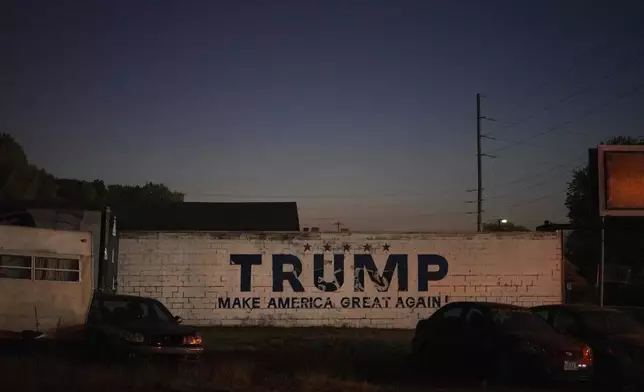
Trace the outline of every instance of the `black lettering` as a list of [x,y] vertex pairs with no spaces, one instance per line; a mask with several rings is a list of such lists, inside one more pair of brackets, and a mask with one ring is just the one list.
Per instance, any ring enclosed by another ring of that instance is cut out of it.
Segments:
[[245,308],[252,309],[251,302],[250,302],[252,298],[250,297],[246,298],[245,297],[242,301],[242,307]]
[[383,299],[385,303],[384,307],[387,308],[389,307],[389,302],[391,299],[391,297],[383,297]]
[[398,290],[403,292],[408,290],[408,278],[407,255],[403,254],[393,254],[388,257],[382,274],[380,276],[372,256],[367,254],[356,254],[354,257],[354,272],[355,274],[354,291],[359,292],[363,292],[365,283],[364,274],[365,269],[371,281],[375,284],[378,291],[383,292],[388,290],[396,268],[398,268]]
[[308,309],[309,308],[310,298],[306,297],[302,297],[304,298],[301,298],[301,302],[302,308]]
[[251,287],[252,265],[262,265],[262,254],[230,254],[230,265],[240,265],[240,287],[242,292],[247,292],[251,291]]
[[406,306],[409,308],[414,308],[415,306],[415,298],[413,297],[407,297],[405,303],[406,301]]
[[[273,273],[273,292],[283,292],[284,288],[283,281],[288,280],[294,292],[304,292],[304,289],[299,279],[302,272],[302,264],[298,257],[292,255],[278,254],[273,256],[273,263],[272,267]],[[285,264],[290,264],[294,270],[288,272],[284,271],[283,268]]]
[[237,298],[234,298],[232,306],[233,309],[238,309],[242,307],[240,298],[239,297],[235,297]]
[[[418,255],[418,290],[422,292],[428,291],[429,281],[438,281],[443,279],[448,274],[448,262],[444,257],[434,254],[427,254],[423,255]],[[433,271],[429,271],[429,266],[437,266],[439,270]]]
[[[431,307],[434,308],[440,308],[441,306],[441,297],[439,296],[435,296],[431,297]],[[447,298],[447,296],[445,297]],[[445,300],[447,301],[447,299]]]
[[317,309],[322,308],[323,304],[322,303],[322,299],[321,297],[317,297],[313,299],[313,306]]
[[352,297],[351,307],[354,308],[360,308],[360,297]]
[[370,297],[363,297],[362,300],[362,308],[371,308],[371,301]]
[[284,298],[279,298],[278,301],[278,308],[283,308],[287,309],[290,308],[290,301],[288,297]]
[[259,309],[260,307],[260,298],[258,297],[253,297],[252,302],[252,308],[255,309]]
[[341,304],[342,308],[347,308],[349,307],[351,303],[351,299],[348,297],[342,297],[341,300]]
[[231,304],[231,300],[230,297],[222,298],[223,297],[218,297],[218,307],[221,308],[226,308],[226,309],[230,308]]
[[277,308],[277,306],[275,298],[270,298],[268,304],[267,308]]
[[300,308],[300,298],[296,297],[292,297],[294,298],[291,298],[291,307],[296,309],[299,308]]
[[325,309],[334,308],[334,306],[332,300],[328,297],[327,296],[324,306]]
[[344,285],[344,254],[334,254],[333,268],[334,280],[333,282],[328,282],[324,280],[324,268],[325,262],[323,254],[314,254],[314,270],[313,274],[314,284],[318,289],[324,292],[332,292],[336,291]]
[[398,297],[396,303],[395,308],[404,308],[405,306],[402,298],[400,297]]
[[381,300],[377,297],[375,297],[372,306],[372,308],[382,308],[380,301]]
[[418,299],[415,306],[417,308],[427,308],[427,303],[429,303],[429,297],[427,300],[427,302],[426,302],[424,297],[418,297]]

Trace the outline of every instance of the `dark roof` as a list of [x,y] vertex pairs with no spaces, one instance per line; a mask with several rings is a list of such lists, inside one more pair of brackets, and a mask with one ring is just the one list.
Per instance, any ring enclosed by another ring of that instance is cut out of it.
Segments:
[[119,230],[144,231],[148,230],[155,231],[257,231],[263,232],[278,231],[300,231],[298,211],[296,202],[269,202],[225,203],[177,202],[165,204],[161,206],[123,207],[115,207],[114,212]]

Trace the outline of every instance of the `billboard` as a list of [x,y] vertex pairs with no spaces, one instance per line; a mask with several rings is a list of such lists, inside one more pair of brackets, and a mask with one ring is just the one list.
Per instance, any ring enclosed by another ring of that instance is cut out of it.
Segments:
[[644,146],[633,146],[601,145],[597,148],[598,189],[599,193],[599,212],[601,216],[644,216]]

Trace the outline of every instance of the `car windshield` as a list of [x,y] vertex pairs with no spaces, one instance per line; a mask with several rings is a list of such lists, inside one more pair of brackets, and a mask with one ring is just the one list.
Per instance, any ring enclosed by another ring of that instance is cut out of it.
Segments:
[[105,321],[110,324],[118,324],[136,321],[142,321],[160,323],[174,323],[176,322],[171,313],[160,302],[150,299],[105,299],[102,303],[102,314]]
[[512,309],[495,309],[491,311],[492,319],[496,325],[505,331],[515,333],[547,333],[552,332],[551,327],[541,318],[531,312],[527,311]]
[[582,325],[589,330],[603,334],[621,334],[642,333],[643,330],[641,325],[629,315],[625,313],[616,311],[587,311],[579,313]]

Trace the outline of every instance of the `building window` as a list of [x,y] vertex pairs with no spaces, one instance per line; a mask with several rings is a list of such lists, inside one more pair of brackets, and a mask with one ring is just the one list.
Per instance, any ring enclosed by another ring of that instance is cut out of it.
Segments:
[[32,258],[29,256],[5,255],[0,255],[0,278],[19,279],[32,279]]
[[77,282],[80,280],[79,261],[78,259],[68,259],[48,257],[35,257],[34,279],[39,280],[62,281],[71,282]]
[[58,281],[67,282],[80,282],[80,263],[79,259],[60,258],[52,257],[37,257],[21,255],[12,255],[0,254],[0,278],[13,279]]

